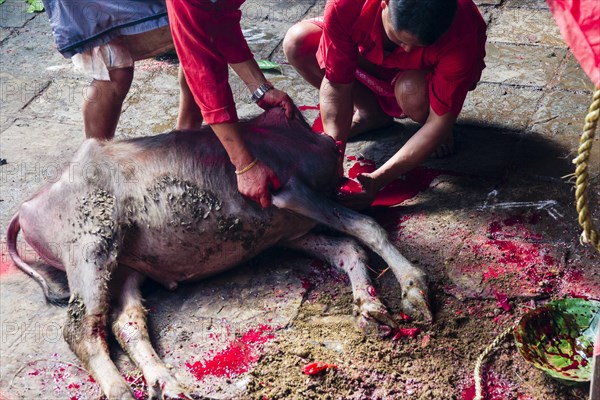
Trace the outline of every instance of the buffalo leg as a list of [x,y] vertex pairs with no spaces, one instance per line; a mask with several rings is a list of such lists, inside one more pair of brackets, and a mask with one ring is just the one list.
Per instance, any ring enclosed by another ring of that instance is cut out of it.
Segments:
[[187,398],[182,388],[156,353],[150,342],[146,321],[146,312],[142,304],[142,300],[139,288],[144,278],[142,275],[124,266],[120,266],[114,279],[115,285],[111,288],[114,303],[112,315],[112,329],[115,336],[122,347],[141,370],[148,386],[149,392],[149,399],[176,398]]
[[281,246],[302,251],[317,257],[346,272],[349,277],[352,288],[354,301],[353,312],[358,327],[365,332],[373,331],[383,336],[398,327],[386,308],[377,296],[369,277],[366,264],[367,258],[365,251],[352,238],[338,238],[309,233],[297,239],[291,240],[280,244]]
[[346,208],[316,193],[298,181],[291,179],[285,187],[273,196],[273,205],[282,209],[287,209],[354,237],[358,239],[383,258],[394,273],[402,288],[402,306],[404,311],[414,317],[423,317],[427,320],[432,320],[432,315],[429,307],[427,281],[426,276],[421,270],[410,263],[389,240],[384,229],[371,218]]
[[[64,329],[64,336],[70,347],[83,363],[109,399],[134,399],[133,393],[110,358],[106,339],[107,321],[107,312],[109,305],[109,292],[107,286],[112,270],[116,265],[114,258],[109,255],[102,263],[92,256],[82,256],[81,262],[75,263],[76,267],[67,267],[67,272],[71,294],[68,307],[68,317]],[[87,258],[95,261],[84,260]]]

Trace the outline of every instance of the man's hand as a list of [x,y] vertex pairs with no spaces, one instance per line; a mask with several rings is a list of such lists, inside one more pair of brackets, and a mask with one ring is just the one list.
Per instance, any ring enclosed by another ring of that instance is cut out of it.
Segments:
[[[254,93],[255,90],[267,81],[264,75],[260,69],[255,59],[252,58],[240,63],[231,63],[230,65],[236,73],[244,82],[248,86],[250,93]],[[276,107],[280,107],[284,108],[286,117],[289,119],[293,117],[295,108],[294,104],[290,97],[284,92],[275,88],[272,88],[265,93],[261,99],[256,102],[261,108],[266,109]]]
[[236,169],[237,182],[239,192],[244,196],[259,203],[263,207],[267,207],[271,204],[270,189],[274,190],[278,190],[281,186],[280,182],[275,173],[272,169],[254,157],[247,147],[240,132],[240,125],[237,123],[223,123],[211,125],[213,130],[221,142],[228,154],[231,162]]
[[280,189],[281,184],[277,176],[273,170],[259,160],[254,166],[245,172],[237,175],[237,183],[240,194],[260,204],[264,208],[271,206],[271,195],[270,190],[276,191]]
[[349,193],[338,192],[337,197],[337,202],[348,208],[359,211],[369,207],[375,199],[377,194],[380,189],[375,180],[369,173],[363,173],[356,176],[361,186],[361,192]]
[[293,102],[291,98],[284,92],[275,88],[271,88],[273,89],[268,90],[264,95],[257,103],[260,107],[266,110],[267,109],[275,107],[280,107],[284,108],[286,117],[290,120],[294,115],[295,107]]

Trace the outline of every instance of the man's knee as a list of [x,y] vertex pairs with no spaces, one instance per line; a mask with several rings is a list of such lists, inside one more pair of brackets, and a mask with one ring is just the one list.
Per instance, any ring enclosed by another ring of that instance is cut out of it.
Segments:
[[105,83],[104,87],[109,90],[111,95],[115,100],[119,101],[123,101],[127,95],[130,89],[133,78],[133,67],[127,67],[125,68],[121,68],[113,69],[109,71],[110,81],[102,81]]
[[301,63],[311,57],[314,59],[320,38],[320,33],[313,28],[317,28],[313,23],[302,21],[292,26],[287,32],[283,41],[283,50],[286,57],[291,64],[294,65]]
[[398,78],[395,85],[395,94],[398,102],[405,115],[414,121],[421,123],[425,123],[429,114],[430,105],[429,107],[428,85],[426,77],[427,71],[404,71]]

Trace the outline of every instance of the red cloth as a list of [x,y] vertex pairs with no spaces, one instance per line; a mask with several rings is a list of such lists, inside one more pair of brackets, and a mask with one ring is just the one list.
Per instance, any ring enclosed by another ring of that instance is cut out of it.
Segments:
[[368,71],[376,78],[392,83],[395,76],[402,70],[428,70],[430,105],[439,116],[449,112],[457,116],[461,110],[468,91],[473,89],[478,81],[485,66],[484,59],[485,55],[486,25],[477,8],[471,0],[458,0],[457,14],[449,30],[432,45],[424,47],[418,47],[407,53],[400,47],[385,58],[383,51],[383,25],[381,17],[381,0],[332,0],[326,4],[323,22],[323,33],[317,53],[317,59],[328,80],[335,83],[349,83],[354,81],[359,55],[377,67]]
[[582,68],[596,86],[600,88],[600,1],[596,0],[547,0],[547,2],[564,39],[577,59]]
[[233,0],[213,2],[209,0],[167,0],[167,7],[173,39],[187,82],[196,101],[201,110],[206,123],[211,124],[237,121],[238,119],[231,89],[228,82],[228,63],[240,63],[254,57],[243,36],[240,24],[241,14],[239,8],[246,0]]

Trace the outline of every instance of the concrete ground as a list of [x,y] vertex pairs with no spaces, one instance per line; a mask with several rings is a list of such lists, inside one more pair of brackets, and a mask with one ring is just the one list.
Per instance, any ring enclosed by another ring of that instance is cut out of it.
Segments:
[[[381,223],[402,252],[431,275],[435,324],[420,326],[420,335],[395,341],[364,338],[352,328],[350,287],[345,277],[310,258],[284,251],[271,251],[227,274],[171,292],[149,284],[145,289],[152,337],[161,357],[172,366],[175,374],[198,395],[214,398],[326,398],[469,399],[474,396],[472,370],[476,358],[493,338],[527,311],[548,299],[575,296],[600,298],[600,258],[591,247],[580,245],[575,207],[571,164],[593,87],[566,46],[543,0],[476,0],[488,24],[487,65],[478,88],[470,93],[456,128],[457,154],[442,160],[429,160],[423,168],[407,176],[401,189],[408,199],[395,207],[373,207],[366,211]],[[1,166],[0,220],[3,234],[0,270],[0,399],[90,399],[100,397],[99,389],[61,338],[66,309],[46,304],[39,286],[13,266],[6,253],[5,228],[19,205],[47,181],[52,180],[83,140],[81,106],[89,80],[77,74],[55,49],[46,14],[25,14],[25,1],[9,0],[0,7],[0,157],[7,162]],[[311,0],[247,1],[244,6],[243,28],[257,59],[269,59],[281,64],[280,71],[267,73],[269,79],[292,96],[310,122],[315,119],[318,96],[286,63],[280,46],[286,30],[296,21],[321,14],[324,2]],[[137,63],[134,82],[125,104],[117,135],[117,139],[162,133],[173,127],[177,116],[177,62],[153,59]],[[508,339],[484,368],[489,399],[584,399],[588,386],[569,386],[550,378],[526,362]],[[365,135],[348,146],[347,172],[371,160],[379,165],[396,151],[417,127],[400,119],[389,128]],[[373,278],[394,314],[398,315],[397,285],[388,273],[378,277],[385,267],[377,258],[372,259]],[[595,139],[591,165],[592,202],[596,224],[600,223],[599,199],[600,144]],[[141,399],[143,382],[125,354],[113,343],[113,357]],[[231,79],[242,116],[259,113],[235,75]],[[302,374],[302,368],[312,360],[332,363],[338,366],[314,377]],[[31,260],[36,256],[22,243],[20,250]]]

